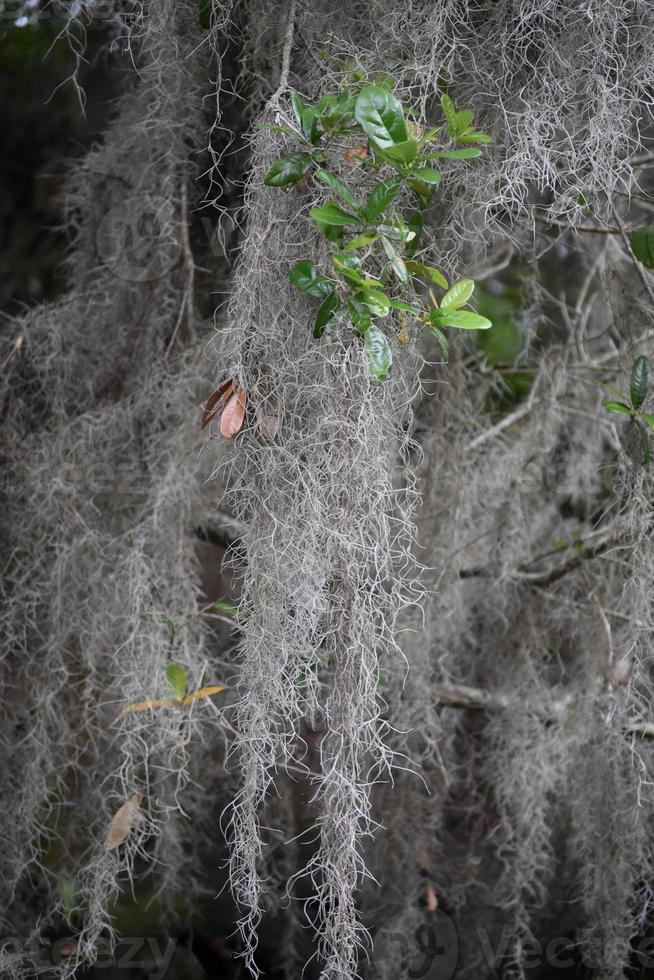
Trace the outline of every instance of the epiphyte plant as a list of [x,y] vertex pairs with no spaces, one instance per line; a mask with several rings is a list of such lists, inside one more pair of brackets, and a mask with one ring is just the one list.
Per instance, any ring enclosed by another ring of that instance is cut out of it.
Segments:
[[[487,144],[491,137],[474,129],[471,110],[457,111],[446,93],[440,98],[446,124],[426,131],[406,117],[411,115],[392,92],[393,78],[385,73],[368,84],[360,71],[354,70],[340,90],[323,95],[317,105],[307,105],[295,90],[290,97],[298,131],[278,125],[265,127],[292,137],[301,147],[278,158],[267,172],[264,184],[288,190],[293,183],[306,190],[309,176],[330,189],[336,197],[308,211],[316,227],[333,247],[329,273],[319,272],[311,259],[301,259],[289,269],[289,278],[296,288],[320,300],[314,323],[314,336],[319,339],[340,320],[349,321],[355,332],[362,336],[370,375],[380,380],[386,377],[393,358],[388,338],[378,323],[393,311],[399,312],[399,343],[408,343],[408,317],[424,325],[435,334],[446,361],[449,348],[444,328],[475,330],[491,328],[491,321],[465,308],[474,292],[474,281],[464,278],[450,286],[442,271],[419,258],[424,215],[440,182],[442,174],[430,165],[436,160],[470,160],[482,154],[478,146],[457,144]],[[421,295],[426,286],[431,305],[425,309]],[[440,302],[434,297],[433,285],[445,290]],[[406,205],[397,207],[400,196]]]
[[603,401],[603,405],[609,413],[628,416],[631,424],[637,426],[645,465],[650,464],[651,454],[646,425],[654,430],[654,414],[645,413],[642,409],[648,395],[651,378],[651,368],[649,360],[645,355],[640,355],[633,362],[630,379],[630,391],[629,396],[623,394],[611,386],[598,382],[601,387],[612,394],[617,396],[619,400],[607,399]]

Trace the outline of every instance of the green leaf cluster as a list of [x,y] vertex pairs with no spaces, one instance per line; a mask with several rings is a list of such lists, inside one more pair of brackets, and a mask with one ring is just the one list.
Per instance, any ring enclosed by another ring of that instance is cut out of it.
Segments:
[[654,415],[641,410],[648,396],[651,380],[651,366],[648,358],[644,355],[640,355],[633,363],[630,378],[630,392],[628,397],[613,387],[600,382],[595,382],[601,387],[613,395],[618,399],[605,399],[602,404],[609,413],[628,416],[630,421],[638,427],[645,466],[650,462],[651,454],[647,428],[654,429]]
[[[338,91],[325,94],[315,105],[307,105],[300,94],[292,91],[290,98],[296,129],[276,125],[268,128],[292,137],[297,147],[275,160],[264,178],[265,185],[282,188],[308,180],[328,188],[333,196],[308,212],[317,229],[333,246],[330,269],[318,270],[310,258],[299,260],[288,273],[295,288],[319,300],[313,330],[316,339],[331,331],[335,322],[348,322],[360,337],[371,376],[383,380],[392,365],[391,344],[381,321],[399,310],[404,333],[408,315],[433,332],[447,360],[446,329],[483,330],[491,326],[490,320],[466,309],[475,285],[469,278],[450,285],[440,269],[417,258],[425,214],[441,181],[441,173],[430,164],[435,159],[471,160],[483,152],[477,147],[452,148],[447,143],[488,143],[491,139],[473,129],[471,110],[457,111],[448,96],[443,96],[442,105],[446,125],[425,132],[408,118],[411,114],[393,93],[393,78],[387,74],[375,77],[371,85],[355,67],[345,74],[345,85]],[[432,305],[425,308],[421,294],[428,285]],[[434,285],[445,291],[439,303],[430,288]]]

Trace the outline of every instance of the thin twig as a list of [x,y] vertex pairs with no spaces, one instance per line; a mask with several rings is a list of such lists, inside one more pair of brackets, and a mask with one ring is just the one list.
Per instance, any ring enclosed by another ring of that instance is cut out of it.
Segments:
[[619,226],[621,238],[631,260],[634,265],[652,304],[654,305],[654,290],[642,266],[634,252],[628,235],[627,230],[621,217],[615,210],[614,215],[616,222]]

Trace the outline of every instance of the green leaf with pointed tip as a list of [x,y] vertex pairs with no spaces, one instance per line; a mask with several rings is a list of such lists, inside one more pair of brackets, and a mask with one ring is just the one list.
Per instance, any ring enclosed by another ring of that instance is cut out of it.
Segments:
[[461,310],[445,309],[439,309],[430,311],[430,321],[434,326],[441,327],[453,327],[458,329],[475,330],[488,329],[492,326],[492,322],[486,318],[475,313]]
[[294,90],[290,90],[290,97],[291,105],[297,122],[301,127],[302,123],[302,114],[305,108],[303,101],[299,93]]
[[317,229],[325,236],[325,238],[329,241],[341,247],[343,242],[344,234],[344,227],[319,220],[314,218]]
[[448,289],[448,282],[444,275],[436,268],[426,265],[414,259],[407,259],[405,262],[407,270],[412,274],[432,282],[437,285],[446,290]]
[[390,298],[389,301],[391,308],[400,310],[405,312],[409,312],[417,316],[421,316],[423,311],[420,309],[412,305],[401,300]]
[[315,338],[320,338],[324,333],[326,328],[334,316],[339,307],[339,299],[335,291],[331,291],[324,299],[319,308],[315,321],[313,334]]
[[380,86],[365,86],[359,94],[354,105],[354,117],[373,144],[383,149],[407,141],[407,132],[402,105],[390,92]]
[[641,413],[641,416],[649,426],[650,428],[654,430],[654,415],[646,413]]
[[312,163],[312,157],[306,152],[293,152],[284,155],[274,162],[264,178],[264,184],[268,186],[281,187],[298,181],[306,174]]
[[331,292],[333,291],[333,285],[327,277],[318,274],[312,261],[307,259],[301,260],[294,264],[288,273],[289,279],[293,285],[301,291],[322,299]]
[[630,238],[631,246],[635,256],[646,268],[654,268],[654,227],[650,226],[644,226],[632,231]]
[[376,379],[383,380],[386,376],[392,364],[392,353],[387,339],[382,330],[372,323],[364,334],[365,353],[369,371]]
[[630,392],[632,405],[636,408],[640,408],[643,404],[647,396],[651,377],[651,369],[649,359],[645,356],[641,354],[634,362],[632,367],[631,376]]
[[309,215],[316,221],[327,225],[344,226],[358,223],[359,219],[356,215],[351,214],[345,211],[334,201],[328,201],[327,203],[319,207],[310,208]]
[[185,669],[177,664],[168,664],[165,670],[165,677],[167,685],[172,697],[176,700],[180,701],[185,695],[187,687],[187,677]]
[[455,310],[467,304],[474,291],[475,285],[473,280],[469,279],[463,279],[454,284],[445,294],[440,303],[440,309],[444,310],[447,309]]
[[445,93],[443,93],[440,100],[442,109],[445,117],[448,129],[448,132],[451,136],[456,122],[456,109],[450,97]]
[[608,412],[616,414],[631,414],[631,408],[624,403],[611,400],[604,400],[602,404],[606,408]]
[[326,171],[322,170],[318,170],[315,174],[316,178],[326,185],[345,201],[348,205],[356,211],[360,211],[360,204],[353,194],[344,182],[337,177]]
[[449,346],[448,341],[445,335],[438,327],[433,324],[430,324],[430,330],[435,335],[441,349],[445,362],[447,362],[449,358]]
[[401,185],[401,177],[393,177],[378,184],[370,193],[362,213],[363,218],[369,222],[373,222],[380,218],[387,207],[391,204],[398,192]]
[[392,269],[399,282],[404,285],[408,285],[410,281],[409,273],[403,260],[391,242],[386,238],[382,236],[382,244],[390,263]]
[[350,283],[356,286],[362,285],[363,279],[360,271],[361,261],[358,257],[350,253],[344,252],[336,253],[332,256],[332,263],[334,270]]
[[492,137],[488,134],[483,132],[471,131],[471,132],[459,134],[456,138],[458,142],[473,143],[489,145],[493,142]]
[[474,115],[472,111],[468,109],[455,112],[453,120],[453,131],[449,134],[455,137],[460,135],[470,128],[473,121]]
[[472,159],[482,155],[482,151],[473,147],[458,149],[459,150],[441,151],[431,153],[427,156],[420,158],[425,162],[435,159]]
[[353,250],[364,247],[369,244],[370,244],[376,240],[378,236],[377,232],[364,232],[364,233],[354,238],[343,247],[347,250]]

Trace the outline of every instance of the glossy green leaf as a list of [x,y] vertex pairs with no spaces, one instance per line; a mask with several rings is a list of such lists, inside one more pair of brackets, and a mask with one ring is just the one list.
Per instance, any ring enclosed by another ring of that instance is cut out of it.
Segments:
[[632,405],[636,408],[640,408],[643,404],[647,396],[651,377],[651,369],[649,359],[645,356],[641,354],[634,362],[632,367],[630,385],[630,393]]
[[402,105],[390,92],[380,86],[367,86],[359,93],[354,106],[354,117],[373,144],[383,149],[407,141],[407,132]]
[[650,226],[643,226],[633,231],[630,236],[631,246],[635,256],[642,264],[648,268],[654,268],[654,227]]
[[376,240],[378,236],[377,231],[373,232],[365,232],[353,239],[343,247],[347,250],[353,250],[364,247],[370,244]]
[[444,275],[437,269],[412,259],[407,259],[405,262],[407,270],[411,273],[437,285],[446,290],[448,289],[448,282]]
[[350,252],[335,253],[332,257],[332,264],[336,272],[337,272],[350,283],[356,286],[362,285],[363,279],[360,270],[361,262],[359,258]]
[[339,226],[345,226],[358,223],[359,219],[356,215],[351,214],[345,211],[334,201],[330,201],[319,207],[310,208],[309,215],[315,220],[324,224]]
[[386,237],[382,237],[382,244],[390,263],[392,269],[399,282],[404,285],[408,285],[410,281],[409,273],[403,260],[391,242]]
[[371,314],[368,308],[359,300],[354,297],[347,300],[347,308],[354,328],[363,335],[369,327],[371,322]]
[[432,168],[426,167],[419,167],[421,168],[412,169],[410,173],[411,176],[427,184],[436,185],[440,182],[441,178],[440,172]]
[[445,93],[441,95],[440,103],[446,120],[448,132],[451,136],[455,127],[456,113],[455,107],[450,97]]
[[325,222],[318,219],[314,219],[318,230],[324,235],[326,239],[339,247],[342,247],[344,235],[344,227]]
[[641,413],[641,418],[648,424],[650,428],[654,430],[654,415],[646,413]]
[[631,414],[631,408],[624,403],[611,400],[604,400],[602,404],[606,408],[608,412],[616,414]]
[[306,139],[314,145],[319,141],[318,127],[317,120],[318,120],[317,111],[313,108],[307,108],[302,112],[301,123],[302,131]]
[[469,279],[463,279],[454,284],[445,294],[440,303],[440,308],[443,310],[448,309],[455,310],[464,305],[468,302],[474,291],[475,285],[473,280]]
[[401,185],[401,177],[393,177],[378,184],[370,193],[362,213],[363,218],[367,221],[372,222],[378,220],[386,209],[392,202],[396,196]]
[[378,226],[377,231],[382,235],[394,241],[405,243],[412,240],[415,234],[403,223],[396,219],[394,223],[383,223]]
[[419,147],[416,140],[410,139],[394,145],[385,147],[379,152],[382,158],[404,166],[407,166],[413,162],[417,155]]
[[312,261],[307,259],[301,260],[294,264],[288,273],[289,279],[293,285],[301,291],[320,298],[325,298],[329,293],[333,291],[333,285],[327,277],[318,274]]
[[376,379],[383,380],[386,376],[392,364],[392,354],[390,346],[386,337],[382,330],[372,323],[364,334],[365,353],[369,371]]
[[298,125],[302,126],[302,114],[305,107],[302,99],[300,95],[296,90],[290,90],[290,98],[292,109]]
[[382,290],[375,288],[365,287],[358,291],[356,298],[371,310],[373,315],[382,317],[387,315],[390,310],[390,300]]
[[449,309],[439,309],[430,311],[430,321],[434,326],[441,327],[453,327],[458,329],[475,330],[488,329],[492,326],[492,322],[486,318],[475,313],[468,311]]
[[333,318],[335,313],[339,307],[339,299],[335,291],[331,291],[324,299],[320,306],[315,320],[313,333],[315,338],[320,338],[323,334],[327,326]]
[[187,687],[187,677],[185,669],[177,664],[169,664],[165,669],[165,676],[166,682],[172,697],[176,700],[181,700],[185,695]]
[[268,186],[281,187],[298,181],[306,174],[312,163],[312,157],[306,152],[292,152],[285,155],[275,161],[264,178],[264,184]]
[[348,205],[356,211],[360,210],[360,204],[353,194],[344,182],[333,174],[323,170],[318,170],[315,174],[316,178],[326,185],[345,201]]

